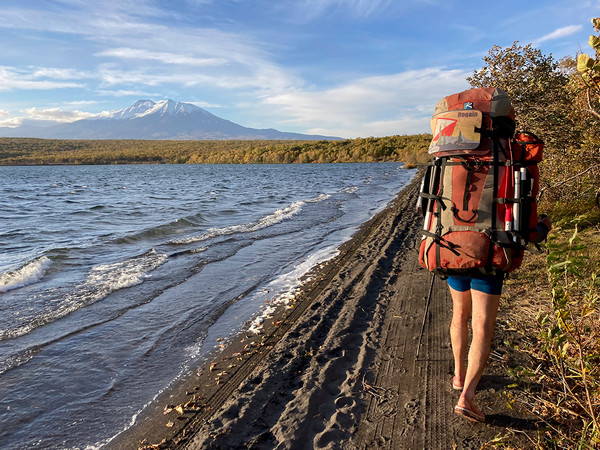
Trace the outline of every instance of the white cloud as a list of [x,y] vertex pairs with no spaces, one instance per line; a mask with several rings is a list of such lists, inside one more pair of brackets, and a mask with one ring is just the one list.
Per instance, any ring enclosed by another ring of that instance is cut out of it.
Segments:
[[576,33],[582,30],[582,25],[572,25],[560,28],[559,28],[550,33],[547,34],[535,40],[534,41],[534,45],[538,45],[544,42],[548,41],[562,38]]
[[397,134],[429,132],[429,118],[437,101],[444,96],[469,88],[464,78],[470,74],[463,71],[438,68],[429,68],[389,75],[360,78],[340,86],[324,90],[297,90],[270,96],[264,99],[264,104],[279,111],[282,116],[290,118],[279,122],[300,127],[311,127],[309,132],[347,137],[374,136]]
[[354,17],[361,18],[365,18],[370,16],[375,13],[388,11],[390,6],[398,4],[393,0],[329,0],[329,3],[335,5],[336,9],[345,9],[351,13]]
[[224,65],[227,63],[227,59],[220,57],[209,57],[203,58],[177,54],[178,53],[149,51],[149,50],[129,48],[114,48],[116,49],[106,50],[96,53],[96,56],[114,57],[124,59],[131,59],[152,60],[161,62],[167,64],[176,64],[194,66],[213,66]]
[[283,3],[285,4],[281,9],[287,12],[291,21],[298,22],[308,22],[326,14],[360,20],[367,20],[375,16],[380,16],[392,13],[401,12],[407,8],[407,1],[401,2],[393,0],[294,0]]
[[205,102],[201,102],[193,101],[192,102],[188,102],[190,103],[201,108],[220,108],[223,106],[219,104],[214,104]]
[[46,90],[66,88],[74,88],[83,87],[83,84],[70,81],[39,80],[36,74],[40,69],[30,72],[6,66],[0,66],[0,92],[3,92],[17,90]]
[[[231,36],[228,45],[220,41],[221,48],[212,48],[213,55],[221,54],[226,56],[186,59],[180,58],[182,66],[174,71],[172,67],[151,62],[146,64],[142,61],[129,68],[121,64],[112,62],[102,64],[96,69],[102,89],[119,86],[121,91],[129,91],[128,87],[177,85],[185,87],[202,86],[212,89],[221,89],[231,91],[241,89],[249,89],[255,92],[276,92],[303,84],[302,80],[289,71],[271,62],[256,49],[244,43],[236,43]],[[150,52],[141,48],[115,53],[111,51],[103,52],[104,55],[120,56],[133,55],[169,60],[172,54],[164,52]],[[204,62],[211,62],[198,71],[198,66]]]
[[95,100],[82,100],[78,101],[74,101],[64,102],[63,105],[68,106],[75,107],[86,106],[95,105],[99,102]]
[[[208,28],[189,26],[189,18],[178,22],[181,18],[174,8],[158,9],[154,1],[87,2],[76,0],[64,0],[65,9],[5,8],[0,19],[0,27],[28,29],[37,32],[54,32],[73,37],[93,50],[77,61],[77,66],[86,68],[82,70],[59,68],[35,68],[17,72],[16,70],[0,71],[0,92],[27,89],[83,88],[108,96],[157,96],[146,92],[158,89],[173,92],[196,87],[241,95],[247,98],[275,93],[301,85],[305,82],[291,71],[273,62],[273,55],[264,50],[265,43],[255,42],[250,36]],[[364,1],[353,0],[358,5]]]
[[3,120],[0,120],[0,127],[5,127],[14,128],[19,126],[23,124],[22,123],[23,119],[19,117],[15,118],[11,118]]
[[192,72],[163,70],[161,67],[139,67],[134,70],[125,70],[112,65],[106,65],[98,69],[99,79],[102,87],[105,93],[110,92],[105,88],[119,86],[123,87],[117,91],[121,93],[139,92],[139,89],[125,89],[126,85],[136,87],[147,86],[156,87],[161,85],[172,84],[191,86],[199,84],[204,84],[211,85],[216,84],[221,86],[226,85],[227,81],[226,77],[219,78],[202,74],[196,74]]
[[[18,116],[10,117],[9,111],[0,111],[0,117],[4,116],[9,118],[0,121],[0,127],[17,127],[26,123],[41,126],[51,125],[61,123],[67,123],[89,118],[106,116],[111,113],[104,111],[98,114],[78,110],[64,109],[56,107],[50,108],[41,108],[33,107],[22,110]],[[95,102],[75,102],[73,103],[90,104]]]
[[115,97],[125,97],[129,96],[144,97],[161,97],[159,95],[145,91],[137,90],[127,90],[121,89],[117,90],[101,89],[96,92],[100,95]]
[[58,80],[79,80],[92,77],[91,75],[83,72],[72,69],[63,68],[45,67],[35,69],[31,74],[31,77],[35,79],[48,78]]
[[24,120],[50,121],[58,123],[66,123],[97,116],[94,114],[76,110],[65,110],[58,108],[37,109],[35,106],[24,110],[25,115],[15,119]]

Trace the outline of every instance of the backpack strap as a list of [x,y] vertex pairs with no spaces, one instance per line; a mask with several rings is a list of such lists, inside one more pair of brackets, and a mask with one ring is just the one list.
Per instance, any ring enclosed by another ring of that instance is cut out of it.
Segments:
[[490,244],[488,252],[488,257],[485,269],[489,273],[494,273],[495,271],[493,264],[494,248],[497,237],[497,231],[496,227],[497,217],[498,181],[499,175],[499,165],[497,164],[499,160],[499,148],[502,148],[501,144],[498,138],[492,138],[492,151],[493,173],[493,181],[494,179],[493,187],[490,232]]
[[441,244],[441,237],[443,229],[441,213],[443,208],[445,210],[445,205],[443,201],[443,192],[445,169],[447,160],[441,159],[437,161],[440,165],[439,170],[439,185],[438,198],[436,202],[436,211],[434,212],[436,219],[437,217],[435,234],[437,235],[437,245],[435,246],[436,260],[436,269],[438,273],[442,273],[441,258],[440,252]]

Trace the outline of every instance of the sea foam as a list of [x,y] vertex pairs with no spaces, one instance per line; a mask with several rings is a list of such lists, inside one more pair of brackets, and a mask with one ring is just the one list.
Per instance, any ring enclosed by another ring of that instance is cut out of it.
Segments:
[[261,309],[250,322],[248,328],[249,332],[257,334],[262,332],[264,321],[270,317],[280,305],[288,306],[294,302],[296,296],[300,290],[300,287],[304,277],[313,269],[338,255],[340,250],[333,246],[319,250],[300,263],[290,271],[281,275],[266,285],[262,292],[255,294],[255,297],[263,296],[264,293],[270,293],[271,298],[268,303],[261,305]]
[[73,292],[54,302],[50,308],[25,323],[18,324],[16,328],[5,330],[0,330],[0,340],[22,336],[31,332],[36,328],[57,320],[81,308],[85,307],[103,299],[115,291],[140,284],[148,277],[150,272],[164,264],[169,257],[165,254],[161,254],[152,250],[143,255],[111,264],[101,265],[96,266],[91,269],[86,280],[75,288]]
[[286,207],[275,211],[271,214],[265,216],[254,222],[244,224],[234,225],[228,227],[208,229],[204,234],[171,241],[170,244],[188,244],[203,241],[220,236],[227,236],[240,233],[245,233],[258,231],[277,224],[298,214],[307,203],[316,203],[327,199],[331,196],[328,194],[321,194],[318,197],[304,201],[297,201]]
[[47,256],[42,256],[29,262],[17,270],[0,274],[0,293],[6,292],[26,286],[37,282],[42,279],[48,268],[51,264],[51,260]]

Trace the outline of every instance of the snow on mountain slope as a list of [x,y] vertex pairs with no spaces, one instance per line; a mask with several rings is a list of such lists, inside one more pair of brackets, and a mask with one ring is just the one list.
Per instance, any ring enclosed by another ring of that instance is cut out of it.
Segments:
[[100,118],[123,119],[131,119],[153,114],[165,115],[166,114],[171,115],[179,113],[191,113],[202,109],[192,104],[175,101],[169,99],[156,102],[149,100],[139,100],[132,106],[105,114],[107,113],[102,114]]

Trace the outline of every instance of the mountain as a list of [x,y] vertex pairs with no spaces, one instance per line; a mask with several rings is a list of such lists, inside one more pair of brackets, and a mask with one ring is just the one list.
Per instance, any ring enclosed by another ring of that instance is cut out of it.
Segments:
[[15,128],[0,127],[0,137],[30,137],[52,139],[149,139],[182,140],[303,140],[342,139],[336,137],[284,132],[273,129],[255,129],[242,126],[214,115],[203,109],[192,104],[169,100],[155,102],[151,100],[139,100],[130,107],[74,122],[49,126],[39,126],[24,124]]

